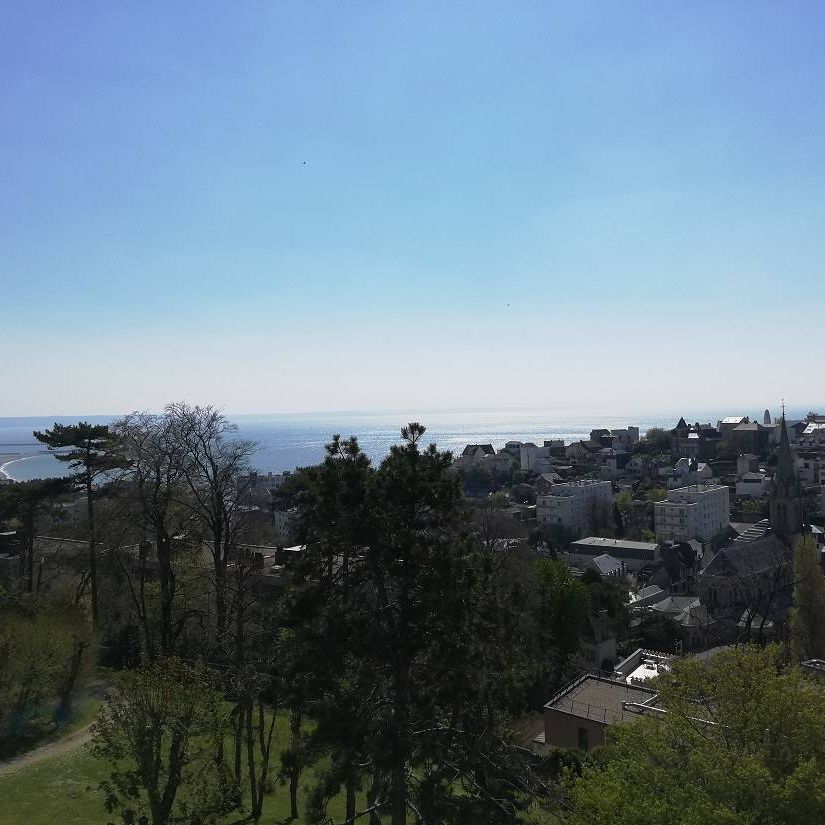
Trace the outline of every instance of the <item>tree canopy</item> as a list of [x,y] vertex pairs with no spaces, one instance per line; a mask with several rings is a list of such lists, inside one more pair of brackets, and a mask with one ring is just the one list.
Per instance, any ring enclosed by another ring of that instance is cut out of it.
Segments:
[[825,820],[825,686],[804,676],[797,667],[782,668],[779,648],[742,647],[718,654],[706,663],[687,661],[678,663],[671,674],[660,676],[656,685],[661,692],[656,705],[664,711],[610,729],[608,744],[587,758],[580,777],[568,776],[569,801],[575,822],[610,822],[619,825],[703,825],[708,822],[742,825],[778,825],[789,822],[811,825]]

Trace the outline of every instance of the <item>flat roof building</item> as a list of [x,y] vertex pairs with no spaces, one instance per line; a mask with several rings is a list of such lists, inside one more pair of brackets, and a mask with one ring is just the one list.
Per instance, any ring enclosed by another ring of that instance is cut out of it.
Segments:
[[646,542],[597,537],[588,537],[572,542],[570,546],[569,555],[570,564],[575,567],[584,568],[596,557],[606,554],[622,562],[627,571],[636,572],[647,566],[655,563],[659,560],[661,548],[659,542]]
[[679,488],[668,491],[666,501],[654,503],[655,532],[658,541],[684,542],[694,538],[707,542],[730,525],[730,495],[727,486],[710,483],[702,483]]
[[579,535],[592,529],[598,521],[610,519],[612,504],[612,484],[608,481],[586,480],[554,484],[548,495],[537,496],[537,526],[542,527],[561,526]]
[[586,751],[605,742],[607,726],[636,719],[639,715],[624,708],[626,702],[641,704],[655,702],[657,691],[637,684],[629,684],[625,681],[587,674],[578,678],[554,696],[545,704],[543,712],[544,729],[535,740],[536,745],[548,747],[576,748]]

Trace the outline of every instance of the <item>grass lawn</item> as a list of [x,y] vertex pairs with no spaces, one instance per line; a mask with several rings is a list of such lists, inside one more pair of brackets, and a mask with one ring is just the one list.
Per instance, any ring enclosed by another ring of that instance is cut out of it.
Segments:
[[5,825],[49,825],[58,823],[70,825],[105,825],[107,818],[97,784],[107,774],[107,765],[91,756],[82,744],[77,750],[21,769],[14,773],[0,777],[0,821]]
[[[21,769],[14,773],[0,777],[0,824],[8,825],[104,825],[109,819],[103,805],[103,795],[98,789],[98,783],[107,776],[109,768],[106,762],[93,757],[84,745],[71,752]],[[289,813],[289,795],[287,786],[275,783],[274,790],[265,803],[262,825],[274,825],[285,822]],[[271,773],[277,776],[280,767],[280,749],[288,742],[287,720],[280,718],[277,727],[278,746],[272,762]],[[308,770],[303,778],[299,805],[302,809],[308,786],[315,778]],[[343,820],[344,802],[343,797],[330,804],[330,814]],[[224,825],[239,822],[243,817],[239,811],[226,817]],[[300,819],[293,821],[292,825],[302,825]]]

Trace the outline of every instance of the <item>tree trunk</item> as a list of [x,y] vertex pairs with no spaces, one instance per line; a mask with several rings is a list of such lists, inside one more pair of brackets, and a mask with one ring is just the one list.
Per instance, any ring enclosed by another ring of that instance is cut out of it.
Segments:
[[161,612],[160,652],[162,657],[168,657],[172,651],[172,605],[174,597],[174,577],[171,567],[171,550],[168,539],[164,536],[159,534],[156,538],[156,544],[159,573]]
[[[376,805],[380,791],[381,784],[379,772],[376,768],[373,773],[373,781],[368,793],[368,805],[371,809]],[[381,825],[381,816],[379,811],[373,809],[370,811],[369,818],[370,825]]]
[[93,630],[97,631],[99,622],[98,611],[98,592],[95,526],[93,500],[93,491],[91,473],[87,471],[86,486],[88,520],[89,538],[89,561],[90,581],[91,609]]
[[345,819],[346,825],[354,825],[357,810],[356,805],[356,784],[354,778],[348,777],[346,784],[346,804]]
[[214,560],[215,590],[216,622],[216,640],[219,645],[223,643],[224,637],[226,630],[226,618],[227,614],[226,601],[226,578],[224,566],[221,564],[221,560],[216,556]]
[[61,687],[60,694],[60,701],[57,713],[57,720],[61,723],[67,719],[71,713],[73,697],[77,679],[80,672],[85,646],[85,642],[75,642],[73,652],[71,658],[69,672],[65,681]]
[[258,718],[258,739],[261,761],[260,775],[258,779],[257,795],[253,800],[253,819],[257,822],[262,814],[271,757],[272,745],[272,739],[275,728],[275,711],[273,710],[272,720],[268,729],[266,723],[266,709],[263,701],[259,698],[257,702]]
[[242,753],[243,737],[244,715],[244,707],[243,703],[239,701],[236,707],[237,713],[236,719],[234,723],[234,766],[234,777],[238,788],[240,789],[242,784]]
[[299,815],[298,806],[298,793],[301,771],[301,762],[300,758],[297,754],[299,745],[302,716],[300,708],[292,710],[290,722],[291,747],[295,756],[289,772],[290,814],[290,819],[297,819]]
[[256,769],[255,752],[255,742],[253,732],[253,701],[251,697],[246,700],[245,714],[247,765],[248,779],[252,804],[252,810],[253,818],[257,820],[255,815],[258,797],[257,773]]
[[408,723],[408,709],[409,671],[404,656],[398,654],[399,662],[396,666],[394,707],[393,712],[393,734],[391,742],[390,803],[391,825],[407,825],[407,806],[406,747]]
[[25,536],[25,542],[26,566],[27,592],[30,593],[34,592],[34,535],[32,526],[31,531],[27,530]]
[[218,644],[222,643],[227,627],[226,582],[226,568],[227,560],[224,553],[223,542],[224,532],[223,523],[220,519],[212,520],[212,550],[214,575],[216,618],[216,630]]

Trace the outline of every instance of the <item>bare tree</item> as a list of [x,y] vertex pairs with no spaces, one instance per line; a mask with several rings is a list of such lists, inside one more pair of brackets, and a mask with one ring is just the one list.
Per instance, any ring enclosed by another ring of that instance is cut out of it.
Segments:
[[254,482],[254,476],[250,473],[249,460],[256,448],[255,442],[233,438],[238,429],[218,410],[210,406],[203,407],[174,403],[166,407],[166,418],[180,452],[180,481],[186,486],[187,494],[184,502],[205,530],[212,558],[216,633],[219,643],[225,639],[229,618],[227,570],[236,549],[248,512],[245,506],[246,496]]
[[[139,561],[143,574],[140,578],[140,594],[132,593],[140,606],[141,618],[149,655],[169,656],[190,612],[174,617],[175,596],[180,591],[174,561],[177,550],[185,544],[193,528],[191,510],[182,504],[186,488],[183,447],[168,417],[135,412],[116,422],[112,428],[120,440],[129,466],[119,481],[126,504],[124,514],[136,526],[142,550]],[[145,594],[146,569],[149,562],[148,549],[154,546],[159,594],[160,627],[156,640],[149,620]]]

